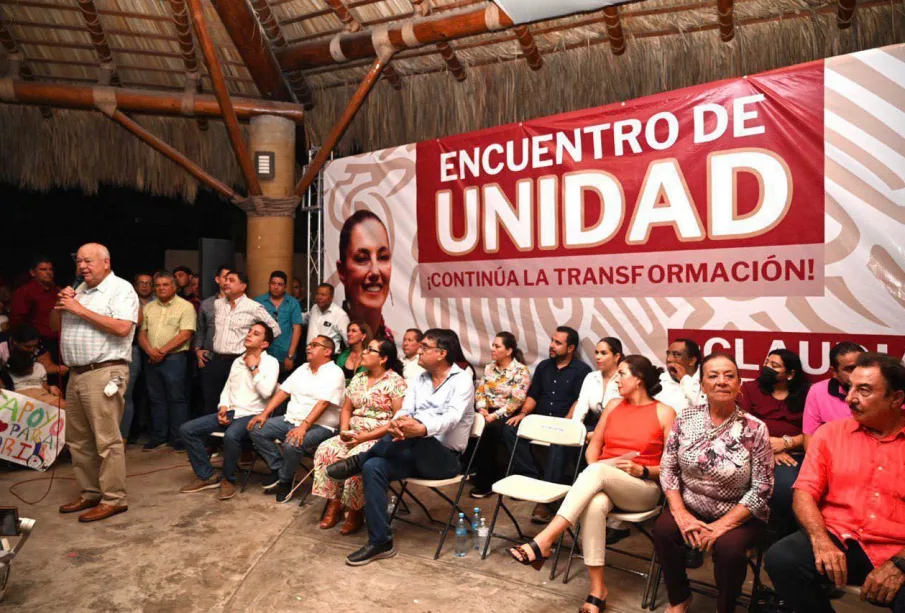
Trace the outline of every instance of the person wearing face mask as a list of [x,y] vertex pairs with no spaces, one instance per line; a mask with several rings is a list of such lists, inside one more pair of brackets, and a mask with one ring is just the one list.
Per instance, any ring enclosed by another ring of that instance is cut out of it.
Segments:
[[757,379],[745,382],[741,387],[737,404],[744,410],[766,423],[775,460],[775,486],[770,503],[771,520],[780,534],[784,535],[794,531],[796,526],[792,509],[792,486],[797,478],[804,455],[803,451],[804,437],[802,430],[803,409],[810,385],[803,372],[803,366],[798,355],[786,349],[775,349],[769,353]]
[[837,344],[829,352],[831,378],[812,385],[808,393],[804,408],[803,421],[804,449],[807,449],[811,438],[820,426],[826,423],[850,417],[851,412],[845,400],[850,387],[850,378],[859,356],[865,351],[858,343],[848,341]]
[[358,210],[345,221],[339,235],[339,258],[336,263],[338,275],[345,288],[346,308],[350,319],[364,320],[374,333],[374,338],[394,340],[392,332],[385,324],[382,310],[389,294],[392,271],[392,250],[387,229],[382,220],[370,210]]

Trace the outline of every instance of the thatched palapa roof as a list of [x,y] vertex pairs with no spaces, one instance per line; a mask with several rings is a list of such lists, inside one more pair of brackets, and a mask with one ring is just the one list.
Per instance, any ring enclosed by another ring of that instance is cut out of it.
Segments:
[[[398,50],[338,146],[338,152],[377,149],[642,96],[676,88],[905,41],[905,0],[640,0],[597,11]],[[457,18],[489,5],[482,0],[202,0],[204,13],[231,97],[280,100],[308,108],[303,127],[310,143],[321,144],[373,63],[370,57],[305,64],[293,51],[336,42],[342,57],[342,33],[398,27],[413,20]],[[0,0],[0,76],[19,65],[19,77],[25,81],[150,90],[182,96],[187,84],[198,94],[212,94],[212,85],[185,0]],[[193,178],[96,111],[0,104],[0,180],[28,188],[77,187],[92,193],[102,183],[132,186],[159,194],[194,199],[198,184]],[[188,117],[150,118],[137,112],[133,118],[225,183],[237,187],[243,182],[222,122]]]

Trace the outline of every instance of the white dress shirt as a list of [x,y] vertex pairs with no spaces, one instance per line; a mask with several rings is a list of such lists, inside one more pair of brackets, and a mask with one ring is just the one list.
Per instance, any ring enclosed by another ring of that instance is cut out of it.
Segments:
[[321,401],[327,401],[329,405],[315,423],[322,426],[335,430],[339,427],[339,416],[345,389],[345,375],[339,366],[331,361],[320,366],[316,372],[312,372],[310,366],[307,362],[297,369],[281,384],[280,389],[290,395],[285,421],[298,426],[306,419],[316,404]]
[[215,329],[213,341],[213,349],[216,354],[237,355],[245,352],[244,341],[250,328],[257,321],[261,321],[272,329],[275,337],[281,334],[280,327],[261,304],[249,298],[243,294],[235,302],[235,306],[231,308],[228,297],[218,298],[215,302]]
[[700,377],[687,374],[680,380],[679,384],[691,406],[702,406],[708,404],[707,396],[703,393]]
[[232,363],[227,381],[221,393],[219,405],[235,411],[234,419],[261,414],[276,389],[280,366],[278,360],[263,352],[257,368],[253,374],[247,366],[243,357],[236,358]]
[[669,406],[679,415],[683,411],[691,406],[687,397],[681,386],[671,377],[669,373],[664,371],[660,376],[660,382],[663,390],[655,396],[655,399],[665,405]]
[[582,423],[588,412],[593,412],[599,416],[611,400],[621,398],[616,384],[615,377],[611,377],[604,390],[602,371],[595,370],[584,379],[573,413],[573,419]]
[[324,312],[316,305],[303,315],[303,324],[308,326],[306,345],[312,341],[316,336],[325,336],[331,338],[336,344],[337,354],[341,343],[347,343],[347,328],[350,322],[348,315],[343,309],[335,304],[331,304]]
[[404,357],[400,359],[403,366],[403,378],[405,379],[406,383],[410,385],[412,381],[426,370],[418,364],[419,357],[417,353],[411,358]]
[[[134,325],[130,334],[122,337],[103,331],[88,321],[68,312],[62,312],[61,351],[64,364],[70,367],[84,366],[112,360],[132,361],[132,342],[135,331]],[[137,294],[130,283],[118,277],[111,271],[96,287],[90,288],[83,282],[76,290],[76,300],[87,309],[101,315],[134,323],[138,321],[139,302]]]
[[401,408],[395,418],[407,415],[417,420],[426,427],[428,437],[434,437],[446,447],[461,454],[467,446],[474,419],[474,401],[475,391],[473,381],[461,368],[453,364],[446,378],[435,390],[430,372],[424,372],[409,385]]

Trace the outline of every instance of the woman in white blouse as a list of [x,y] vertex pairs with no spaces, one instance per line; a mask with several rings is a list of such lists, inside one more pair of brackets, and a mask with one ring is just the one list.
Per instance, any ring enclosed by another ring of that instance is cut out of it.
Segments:
[[595,358],[597,369],[585,378],[578,398],[571,412],[572,418],[585,423],[587,427],[589,441],[604,409],[611,400],[620,397],[614,378],[619,364],[624,357],[622,344],[619,339],[612,337],[606,337],[598,341],[595,350]]

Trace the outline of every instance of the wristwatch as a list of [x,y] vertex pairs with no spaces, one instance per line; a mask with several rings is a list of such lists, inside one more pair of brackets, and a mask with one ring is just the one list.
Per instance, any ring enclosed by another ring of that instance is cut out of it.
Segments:
[[890,559],[896,567],[905,575],[905,557],[895,556]]
[[785,449],[790,449],[794,444],[794,438],[789,435],[785,435],[781,438],[783,439]]

